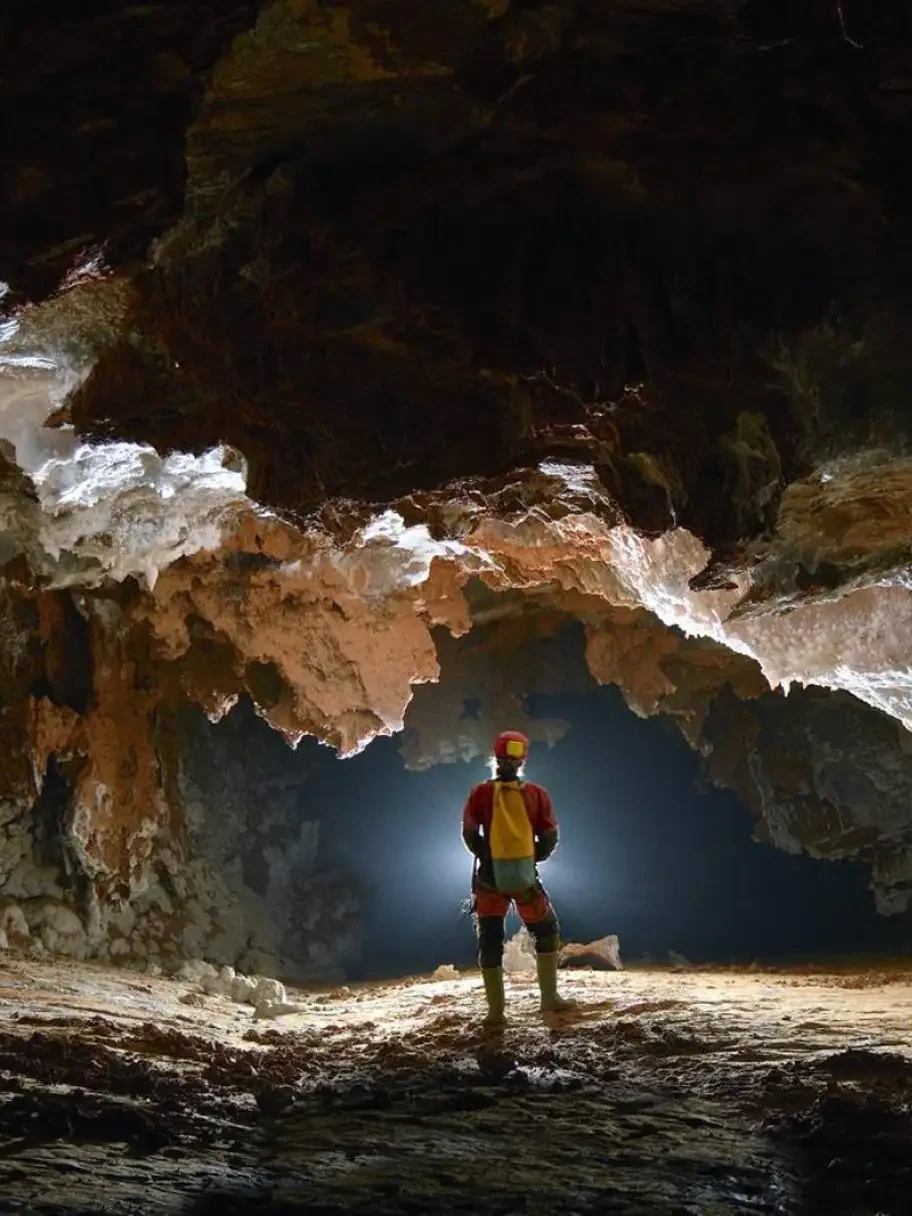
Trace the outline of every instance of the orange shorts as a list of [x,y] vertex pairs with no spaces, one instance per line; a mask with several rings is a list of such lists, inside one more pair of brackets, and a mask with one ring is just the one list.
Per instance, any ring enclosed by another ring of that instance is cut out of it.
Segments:
[[478,917],[505,917],[510,907],[511,903],[515,903],[517,911],[524,924],[532,924],[544,920],[551,912],[551,905],[547,893],[539,886],[520,896],[510,897],[487,889],[479,885],[475,891],[475,912]]

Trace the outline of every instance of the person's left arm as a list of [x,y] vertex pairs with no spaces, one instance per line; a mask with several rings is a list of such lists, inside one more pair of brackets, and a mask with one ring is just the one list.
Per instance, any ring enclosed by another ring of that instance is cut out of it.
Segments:
[[481,856],[482,846],[481,824],[478,812],[478,787],[474,787],[470,793],[464,808],[463,815],[462,833],[463,841],[468,851],[477,858]]
[[559,826],[554,811],[552,802],[548,791],[538,786],[536,814],[534,824],[535,844],[535,860],[538,862],[547,860],[554,853],[559,841]]

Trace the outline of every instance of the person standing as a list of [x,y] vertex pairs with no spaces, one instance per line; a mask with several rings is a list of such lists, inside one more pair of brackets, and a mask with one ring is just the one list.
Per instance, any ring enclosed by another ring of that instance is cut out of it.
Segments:
[[574,1008],[558,994],[559,923],[549,897],[540,880],[537,865],[551,857],[559,841],[559,829],[549,793],[543,787],[522,778],[530,741],[518,731],[506,731],[497,737],[494,748],[495,777],[472,788],[464,808],[462,828],[464,843],[475,859],[472,884],[473,908],[477,926],[478,952],[488,1010],[484,1023],[490,1029],[505,1024],[503,961],[506,915],[512,903],[535,942],[537,971],[543,1014]]

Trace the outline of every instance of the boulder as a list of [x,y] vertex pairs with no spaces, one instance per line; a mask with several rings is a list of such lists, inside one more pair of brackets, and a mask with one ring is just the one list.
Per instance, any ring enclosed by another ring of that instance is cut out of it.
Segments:
[[560,967],[588,967],[595,970],[623,970],[619,949],[618,935],[609,935],[588,943],[569,943],[563,946],[560,952]]
[[256,988],[256,981],[247,976],[236,974],[231,992],[231,999],[238,1004],[243,1004],[248,1003]]
[[200,988],[206,995],[227,997],[233,999],[233,991],[236,980],[236,974],[233,967],[225,965],[214,975],[206,975],[201,979]]
[[192,959],[184,961],[176,972],[176,978],[193,983],[200,983],[206,978],[214,978],[218,973],[216,968],[211,964],[199,959]]
[[285,1003],[287,999],[286,990],[284,984],[277,980],[265,977],[258,977],[256,981],[256,986],[247,1001],[256,1007],[264,1002]]

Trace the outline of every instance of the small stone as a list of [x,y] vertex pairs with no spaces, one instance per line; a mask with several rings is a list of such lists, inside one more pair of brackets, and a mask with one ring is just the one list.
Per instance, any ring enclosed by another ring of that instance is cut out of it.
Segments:
[[303,1007],[283,1000],[263,1000],[256,1005],[253,1015],[254,1020],[270,1019],[303,1011]]
[[455,980],[459,978],[459,974],[455,966],[451,964],[444,964],[437,967],[431,977],[431,981],[442,981]]
[[9,942],[24,949],[30,941],[30,933],[28,924],[24,914],[21,909],[16,903],[0,901],[0,930],[4,931]]
[[201,1008],[205,1006],[205,998],[198,992],[189,992],[181,995],[178,999],[180,1004],[196,1008]]
[[294,1104],[296,1095],[295,1091],[291,1086],[283,1085],[266,1085],[254,1095],[257,1106],[264,1113],[268,1115],[276,1115],[287,1109]]

